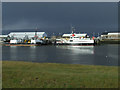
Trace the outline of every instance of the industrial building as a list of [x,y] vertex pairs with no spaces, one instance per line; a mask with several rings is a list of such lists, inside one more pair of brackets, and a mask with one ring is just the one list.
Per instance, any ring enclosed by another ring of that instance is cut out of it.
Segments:
[[0,42],[6,41],[4,40],[9,36],[7,35],[0,35]]
[[105,39],[109,40],[110,38],[110,40],[113,39],[120,39],[120,32],[106,32],[100,35],[102,36],[100,37],[102,40]]
[[31,39],[37,36],[37,38],[42,38],[47,37],[47,34],[44,32],[12,32],[8,34],[10,38],[22,39],[26,38]]
[[47,34],[44,32],[12,32],[8,34],[8,40],[6,40],[12,44],[31,44],[29,43],[34,44],[43,44],[45,39],[46,36],[47,38]]

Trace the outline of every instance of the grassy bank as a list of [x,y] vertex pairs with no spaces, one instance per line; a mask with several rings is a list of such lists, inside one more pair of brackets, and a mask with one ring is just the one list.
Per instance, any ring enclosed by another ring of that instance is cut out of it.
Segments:
[[64,64],[60,64],[42,63],[37,63],[23,62],[7,61],[3,61],[2,68],[3,66],[3,77],[2,81],[3,88],[117,88],[118,86],[118,69],[117,67],[109,66],[101,66],[83,65],[78,65]]

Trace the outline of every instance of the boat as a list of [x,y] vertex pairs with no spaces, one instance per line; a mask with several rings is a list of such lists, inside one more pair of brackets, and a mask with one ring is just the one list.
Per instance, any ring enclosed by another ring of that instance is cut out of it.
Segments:
[[15,40],[10,40],[10,44],[27,44],[25,43],[30,44],[42,44],[44,42],[41,40],[37,40],[39,39],[34,40],[30,39],[32,40],[24,41],[24,42],[21,40],[13,39]]
[[[30,46],[36,45],[34,46],[44,44],[44,42],[42,38],[38,38],[37,32],[36,30],[34,37],[30,38],[28,38],[27,34],[23,39],[19,38],[14,38],[13,36],[8,45],[13,45],[17,44],[17,46]],[[29,45],[27,45],[27,44],[28,44]],[[30,45],[30,44],[31,44],[32,45]]]
[[[86,33],[78,33],[80,34],[74,33],[73,30],[71,34],[63,34],[62,38],[58,39],[56,39],[56,45],[95,45],[94,37],[90,38]],[[66,36],[68,37],[65,37]]]

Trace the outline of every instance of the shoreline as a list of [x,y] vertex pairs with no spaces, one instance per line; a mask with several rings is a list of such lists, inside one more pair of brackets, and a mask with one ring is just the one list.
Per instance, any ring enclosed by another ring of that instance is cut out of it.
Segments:
[[[56,44],[49,43],[51,44],[32,44],[26,43],[22,44],[24,43],[13,44],[1,42],[0,45],[5,46],[51,46]],[[120,44],[120,40],[108,40],[107,39],[103,40],[95,41],[95,45],[92,46],[94,46],[106,44],[118,44],[119,45]],[[87,45],[79,45],[82,46],[89,46]],[[69,46],[71,46],[70,44]],[[64,44],[63,43],[63,45],[64,45]],[[58,45],[56,45],[56,46],[57,46]]]
[[120,40],[102,40],[98,43],[101,44],[118,44],[119,45],[120,44]]
[[84,66],[94,66],[107,67],[120,67],[117,65],[99,65],[87,64],[77,64],[65,63],[56,63],[44,62],[39,62],[27,61],[22,61],[10,60],[4,60],[0,61],[1,62],[18,62],[19,64],[19,62],[23,63],[21,62],[25,63],[29,63],[42,64],[52,64],[65,65],[72,65],[75,66],[73,65]]
[[[112,46],[114,44],[120,45],[120,43],[114,43],[114,42],[110,43],[109,42],[105,42],[104,41],[99,43],[99,44],[96,45],[36,45],[36,44],[0,44],[1,46],[100,46],[100,45],[105,45],[106,44],[107,45],[107,44],[111,44]],[[104,42],[104,43],[103,43]]]

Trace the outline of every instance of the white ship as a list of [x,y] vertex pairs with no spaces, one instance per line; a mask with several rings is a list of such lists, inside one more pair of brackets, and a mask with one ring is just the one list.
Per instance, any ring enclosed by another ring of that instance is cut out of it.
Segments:
[[59,45],[94,45],[95,44],[94,40],[94,36],[93,38],[88,37],[86,33],[82,34],[77,34],[72,32],[71,34],[63,34],[62,38],[58,39],[56,39],[56,44]]

